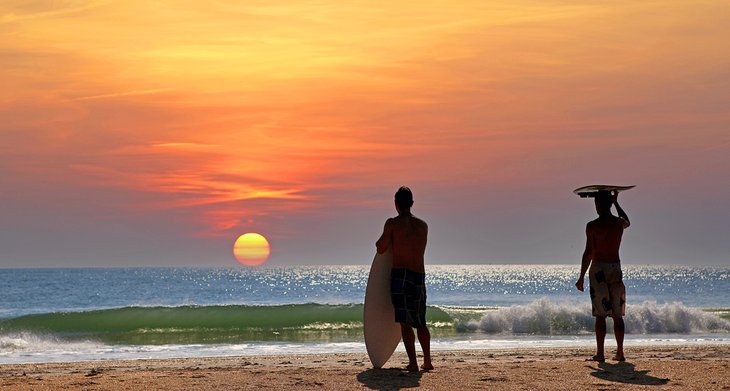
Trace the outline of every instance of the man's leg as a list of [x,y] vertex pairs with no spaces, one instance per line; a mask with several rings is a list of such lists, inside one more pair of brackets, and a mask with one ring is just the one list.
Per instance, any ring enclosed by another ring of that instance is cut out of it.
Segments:
[[597,347],[597,351],[594,357],[595,361],[601,361],[605,360],[604,347],[605,338],[606,334],[606,316],[596,316],[595,321],[595,328]]
[[617,344],[617,353],[613,360],[620,361],[625,361],[623,346],[624,337],[625,331],[625,327],[623,319],[620,315],[613,317],[614,325],[614,332]]
[[418,339],[422,349],[424,357],[424,362],[421,368],[425,370],[432,370],[433,366],[431,362],[430,349],[430,333],[427,327],[423,325],[423,327],[417,329]]
[[413,330],[411,326],[405,323],[400,323],[401,327],[402,339],[409,359],[409,363],[406,369],[411,372],[418,372],[418,367],[415,349],[415,336]]

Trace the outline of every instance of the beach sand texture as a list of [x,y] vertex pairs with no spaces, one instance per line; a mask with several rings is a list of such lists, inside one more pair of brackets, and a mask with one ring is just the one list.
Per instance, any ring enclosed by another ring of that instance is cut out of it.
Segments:
[[589,348],[438,351],[434,352],[435,370],[430,372],[408,373],[399,369],[408,363],[405,354],[398,351],[383,369],[372,369],[366,354],[336,354],[289,356],[228,357],[182,359],[113,361],[8,365],[0,365],[0,388],[4,390],[62,390],[73,389],[96,390],[365,390],[395,390],[413,388],[428,390],[677,390],[730,390],[730,345],[630,347],[626,350],[628,361],[624,363],[611,362],[599,363],[582,361],[593,353]]

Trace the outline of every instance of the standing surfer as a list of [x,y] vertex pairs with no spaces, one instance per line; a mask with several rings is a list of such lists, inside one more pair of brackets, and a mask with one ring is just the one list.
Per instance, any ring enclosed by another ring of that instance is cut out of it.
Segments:
[[413,196],[411,190],[404,186],[395,193],[395,206],[398,216],[387,220],[385,224],[383,233],[376,243],[377,250],[379,254],[385,253],[388,248],[392,247],[393,258],[391,276],[391,297],[395,312],[395,321],[400,323],[402,339],[409,359],[408,371],[415,372],[419,370],[415,350],[415,336],[412,328],[417,328],[417,334],[424,356],[423,370],[433,370],[430,354],[430,334],[425,321],[426,298],[424,257],[427,240],[428,226],[424,221],[412,215],[410,210],[413,204]]
[[[625,361],[623,346],[624,335],[625,293],[619,255],[619,250],[623,232],[630,224],[627,214],[618,204],[618,192],[599,191],[595,197],[595,206],[599,217],[586,225],[586,247],[582,257],[581,269],[579,278],[575,285],[578,290],[584,291],[584,276],[589,270],[590,293],[593,315],[596,319],[595,324],[597,351],[591,360],[601,362],[605,361],[604,346],[606,331],[606,316],[612,316],[614,323],[614,332],[617,343],[617,351],[614,361]],[[618,217],[611,213],[611,206],[616,206]]]

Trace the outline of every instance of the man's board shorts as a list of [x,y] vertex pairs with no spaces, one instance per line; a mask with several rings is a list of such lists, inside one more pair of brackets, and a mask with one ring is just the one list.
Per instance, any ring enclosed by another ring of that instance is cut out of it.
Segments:
[[395,321],[399,323],[405,323],[413,327],[420,328],[426,326],[425,314],[426,312],[426,300],[425,273],[416,272],[411,270],[400,268],[393,268],[391,271],[391,298],[395,311]]
[[589,271],[590,293],[592,305],[592,312],[593,316],[601,317],[618,315],[625,316],[625,299],[626,301],[625,287],[622,280],[622,273],[620,263],[600,263],[593,262],[590,267]]

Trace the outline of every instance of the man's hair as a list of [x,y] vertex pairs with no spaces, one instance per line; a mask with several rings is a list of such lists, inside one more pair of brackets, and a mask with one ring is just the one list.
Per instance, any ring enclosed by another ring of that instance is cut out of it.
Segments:
[[400,209],[410,209],[413,204],[413,196],[411,190],[405,186],[401,186],[395,194],[395,201]]
[[610,209],[612,205],[613,201],[613,197],[609,191],[600,191],[596,194],[595,201],[596,206],[602,209]]

